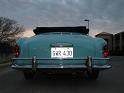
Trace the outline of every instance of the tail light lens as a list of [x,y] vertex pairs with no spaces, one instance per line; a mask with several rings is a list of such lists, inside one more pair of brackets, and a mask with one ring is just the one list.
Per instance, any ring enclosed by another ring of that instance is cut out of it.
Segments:
[[20,50],[19,45],[15,45],[15,57],[19,57],[20,53]]
[[104,57],[108,57],[109,56],[109,52],[108,47],[106,44],[103,49],[103,53]]

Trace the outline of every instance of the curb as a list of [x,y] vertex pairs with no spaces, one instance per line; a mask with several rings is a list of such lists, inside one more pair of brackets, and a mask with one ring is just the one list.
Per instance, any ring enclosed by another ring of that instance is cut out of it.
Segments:
[[11,62],[6,62],[4,63],[0,63],[0,69],[2,67],[6,67],[11,65]]

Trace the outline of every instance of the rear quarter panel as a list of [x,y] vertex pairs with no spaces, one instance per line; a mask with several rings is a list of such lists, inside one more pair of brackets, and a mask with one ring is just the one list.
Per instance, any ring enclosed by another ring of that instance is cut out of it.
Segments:
[[[95,53],[96,57],[100,57],[104,58],[103,52],[103,48],[107,43],[104,39],[100,38],[95,38],[95,43],[96,47],[95,51],[96,49],[96,55]],[[107,61],[103,60],[98,60],[93,62],[96,64],[102,65],[106,64]]]

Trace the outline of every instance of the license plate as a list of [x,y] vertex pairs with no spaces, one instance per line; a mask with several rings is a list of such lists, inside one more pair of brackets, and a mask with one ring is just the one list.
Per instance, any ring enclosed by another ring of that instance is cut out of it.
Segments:
[[73,47],[53,47],[55,48],[51,48],[51,58],[73,58]]

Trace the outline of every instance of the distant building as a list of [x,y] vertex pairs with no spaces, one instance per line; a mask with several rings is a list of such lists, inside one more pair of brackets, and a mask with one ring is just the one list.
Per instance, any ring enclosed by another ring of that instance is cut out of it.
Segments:
[[113,40],[114,40],[113,45],[114,52],[115,51],[124,51],[124,31],[122,32],[120,32],[114,35]]
[[113,34],[105,32],[102,32],[94,36],[101,38],[102,38],[107,42],[109,50],[112,51],[113,51]]
[[98,33],[100,34],[94,35],[97,37],[102,38],[107,41],[109,49],[111,52],[112,53],[113,53],[117,55],[124,55],[124,31],[120,32],[114,35],[110,33],[104,32]]

